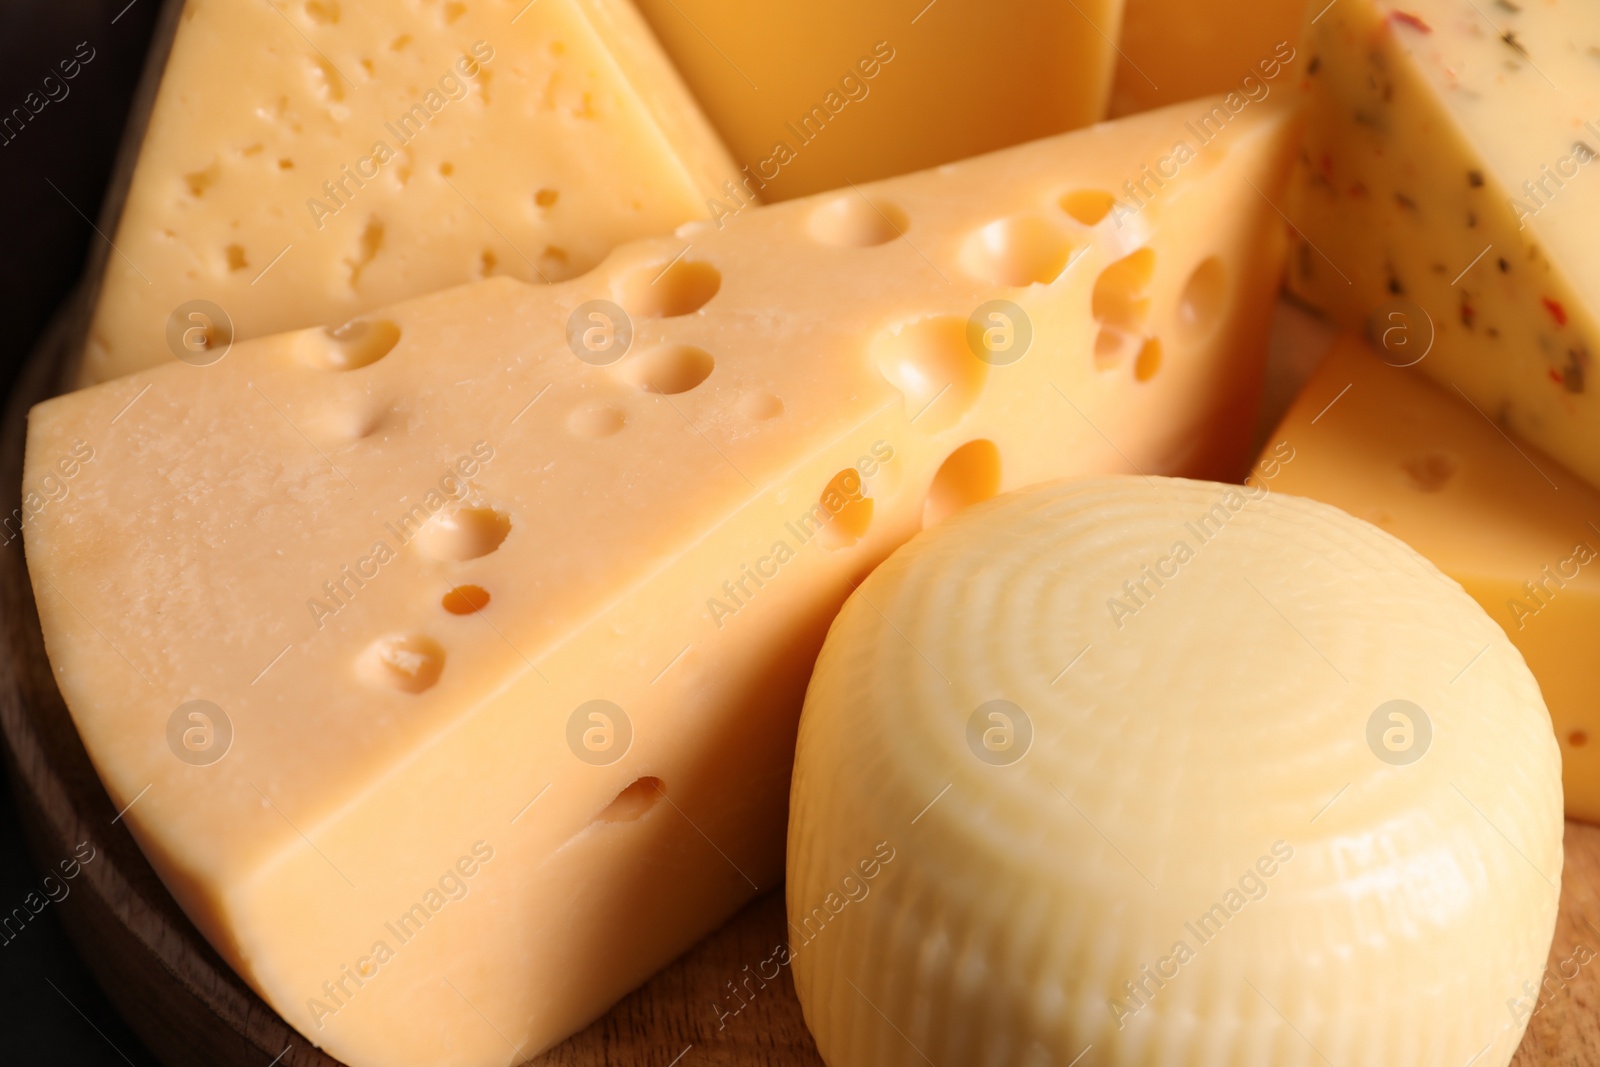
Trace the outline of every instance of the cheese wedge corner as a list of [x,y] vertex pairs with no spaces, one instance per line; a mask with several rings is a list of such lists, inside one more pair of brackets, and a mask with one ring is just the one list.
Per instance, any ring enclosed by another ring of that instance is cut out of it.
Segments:
[[1592,484],[1600,484],[1600,413],[1593,360],[1600,347],[1600,259],[1592,239],[1600,224],[1600,91],[1593,50],[1600,47],[1600,7],[1580,0],[1479,4],[1458,0],[1341,0],[1310,21],[1305,49],[1310,100],[1306,140],[1286,208],[1301,236],[1290,270],[1291,290],[1353,330],[1404,324],[1432,345],[1420,368],[1453,391],[1457,388],[1505,428],[1559,460]]

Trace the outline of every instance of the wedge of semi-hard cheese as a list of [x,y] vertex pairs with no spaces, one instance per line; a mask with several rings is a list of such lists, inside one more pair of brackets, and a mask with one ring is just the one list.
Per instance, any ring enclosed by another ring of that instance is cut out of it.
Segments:
[[1600,626],[1600,493],[1530,445],[1513,440],[1458,394],[1409,371],[1387,365],[1352,336],[1338,343],[1274,434],[1267,451],[1287,445],[1295,459],[1284,466],[1273,488],[1331,503],[1400,537],[1455,579],[1499,622],[1538,678],[1562,747],[1566,809],[1570,816],[1600,823],[1600,680],[1593,668],[1592,651]]
[[1506,1010],[1540,980],[1554,931],[1564,854],[1559,757],[1537,683],[1503,632],[1450,580],[1398,540],[1327,505],[1279,495],[1269,466],[1254,487],[1126,477],[1061,482],[992,500],[913,540],[874,572],[833,623],[807,694],[796,754],[787,876],[792,968],[806,1019],[830,1067],[910,1067],[915,1064],[1069,1064],[1090,1048],[1096,1064],[1506,1066],[1530,1014]]
[[1305,236],[1290,274],[1293,290],[1352,327],[1402,311],[1437,336],[1422,368],[1444,383],[1456,385],[1496,421],[1553,455],[1592,483],[1600,483],[1600,414],[1595,379],[1600,262],[1592,237],[1600,226],[1600,183],[1590,165],[1600,152],[1600,73],[1593,50],[1600,49],[1600,6],[1580,0],[1477,4],[1464,0],[1341,0],[1310,25],[1307,67],[1314,102],[1302,166],[1294,182],[1289,213]]
[[1124,115],[1216,93],[1236,92],[1243,96],[1262,96],[1271,91],[1279,74],[1287,70],[1289,85],[1301,80],[1303,59],[1298,50],[1307,0],[1210,0],[1204,4],[1188,0],[1126,0],[1110,107],[1112,115]]
[[753,198],[779,200],[901,174],[1086,125],[1104,118],[1112,76],[1122,0],[1082,0],[1075,4],[1012,0],[934,5],[924,0],[772,0],[757,5],[738,0],[638,0],[640,6],[743,168],[724,202],[734,207]]
[[706,212],[705,202],[736,170],[629,0],[547,0],[528,6],[493,0],[364,3],[190,0],[173,45],[114,241],[85,356],[83,380],[100,381],[179,357],[202,360],[226,342],[294,328],[337,323],[377,306],[499,273],[530,281],[558,281],[587,271],[620,242],[661,233]]
[[999,490],[1077,471],[1233,471],[1247,461],[1253,392],[1286,240],[1269,203],[1292,162],[1294,115],[1261,108],[1204,149],[1141,212],[1110,214],[1106,191],[1182,137],[1182,114],[1155,113],[885,183],[745,213],[732,223],[625,246],[588,276],[546,288],[503,277],[401,304],[333,335],[320,328],[241,344],[213,366],[170,365],[43,403],[31,414],[27,482],[42,503],[24,527],[41,620],[61,691],[114,800],[178,900],[229,961],[301,1032],[355,1067],[474,1067],[532,1053],[579,1027],[755,894],[779,883],[793,733],[813,656],[837,607],[866,571],[919,529]]

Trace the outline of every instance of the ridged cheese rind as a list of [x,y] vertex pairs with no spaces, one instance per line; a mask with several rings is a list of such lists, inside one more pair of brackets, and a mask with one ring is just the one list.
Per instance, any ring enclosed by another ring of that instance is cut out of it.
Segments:
[[[1097,1064],[1244,1065],[1509,1063],[1526,1021],[1506,1009],[1541,972],[1554,927],[1563,856],[1559,755],[1536,683],[1503,633],[1461,589],[1398,540],[1323,504],[1215,483],[1124,477],[1053,483],[979,505],[903,547],[862,584],[831,628],[806,698],[793,777],[787,889],[797,991],[830,1067],[924,1063],[1067,1064],[1091,1046]],[[1402,766],[1380,759],[1367,740],[1368,717],[1388,700],[1414,701],[1433,726],[1422,758]],[[1006,764],[981,760],[970,742],[969,718],[997,698],[1021,707],[1034,735],[1024,755]],[[1186,540],[1194,552],[1129,615],[1107,609],[1123,590]],[[1191,528],[1209,513],[1220,529],[1205,541]],[[895,854],[865,877],[876,848]]]

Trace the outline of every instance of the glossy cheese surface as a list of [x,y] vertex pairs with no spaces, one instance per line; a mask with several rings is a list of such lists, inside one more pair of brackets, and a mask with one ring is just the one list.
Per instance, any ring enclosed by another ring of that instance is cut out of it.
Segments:
[[1350,336],[1337,344],[1270,440],[1291,442],[1295,455],[1274,486],[1283,492],[1328,502],[1399,537],[1459,582],[1505,630],[1537,677],[1561,744],[1566,810],[1570,817],[1600,822],[1600,683],[1589,651],[1600,630],[1600,492],[1526,442],[1512,440],[1457,394],[1410,370],[1387,365],[1358,340]]
[[1126,0],[1110,109],[1112,115],[1123,115],[1232,90],[1242,93],[1257,92],[1264,79],[1262,66],[1298,50],[1307,4],[1301,0]]
[[1460,0],[1342,0],[1309,26],[1311,118],[1288,213],[1304,237],[1291,271],[1292,290],[1354,329],[1401,309],[1419,335],[1435,337],[1430,356],[1419,366],[1448,387],[1457,386],[1496,421],[1600,485],[1600,416],[1595,382],[1600,264],[1593,237],[1600,225],[1600,189],[1593,161],[1600,158],[1600,6],[1579,0],[1483,4]]
[[288,329],[337,324],[375,307],[487,276],[504,275],[532,282],[565,280],[590,269],[619,243],[664,232],[705,212],[705,199],[735,168],[629,0],[541,0],[532,6],[503,0],[292,0],[189,0],[174,41],[110,254],[81,374],[87,384],[174,360],[192,328],[190,349],[249,338]]
[[[1173,143],[1175,116],[1157,112],[878,185],[746,212],[734,221],[623,247],[591,275],[545,288],[502,277],[395,306],[336,336],[318,328],[240,344],[213,366],[172,365],[45,402],[31,413],[27,477],[48,493],[80,441],[95,455],[23,528],[49,653],[81,736],[127,822],[196,924],[291,1024],[354,1067],[474,1067],[506,1060],[505,1034],[529,1055],[582,1025],[762,889],[779,881],[794,727],[815,649],[853,583],[916,531],[998,491],[1078,471],[1223,471],[1248,462],[1247,424],[1284,244],[1276,214],[1251,188],[1279,189],[1291,158],[1294,115],[1260,109],[1135,218],[1078,220],[1115,177]],[[480,844],[494,857],[402,947],[389,929]],[[232,728],[227,750],[193,715],[189,700],[213,703]],[[345,966],[372,979],[359,988],[338,985]]]
[[1122,0],[986,0],[982,4],[913,0],[638,0],[640,8],[738,160],[737,195],[775,201],[906,173],[1073,129],[1104,119],[1115,59]]
[[1270,467],[1258,468],[1252,487],[1132,476],[1057,482],[987,501],[914,540],[879,567],[843,607],[820,654],[802,716],[792,793],[787,890],[796,990],[830,1067],[927,1063],[1070,1064],[1076,1056],[1106,1065],[1507,1065],[1527,1020],[1509,1015],[1506,1001],[1541,975],[1554,928],[1563,856],[1559,755],[1536,683],[1507,637],[1462,590],[1400,541],[1331,507],[1277,493]]

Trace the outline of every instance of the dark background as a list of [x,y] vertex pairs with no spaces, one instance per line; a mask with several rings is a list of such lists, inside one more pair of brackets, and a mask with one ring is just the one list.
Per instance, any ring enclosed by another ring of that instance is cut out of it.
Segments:
[[[0,152],[0,379],[8,391],[18,369],[55,310],[78,279],[94,244],[103,243],[88,220],[99,223],[108,175],[121,138],[129,102],[143,66],[159,0],[0,0],[0,117],[6,116],[42,83],[84,41],[96,54],[69,83],[67,96],[44,106]],[[0,945],[0,1061],[7,1064],[159,1067],[108,1004],[69,942],[51,906],[27,924],[15,940]],[[0,913],[8,913],[39,887],[42,875],[25,848],[8,775],[0,785]]]

